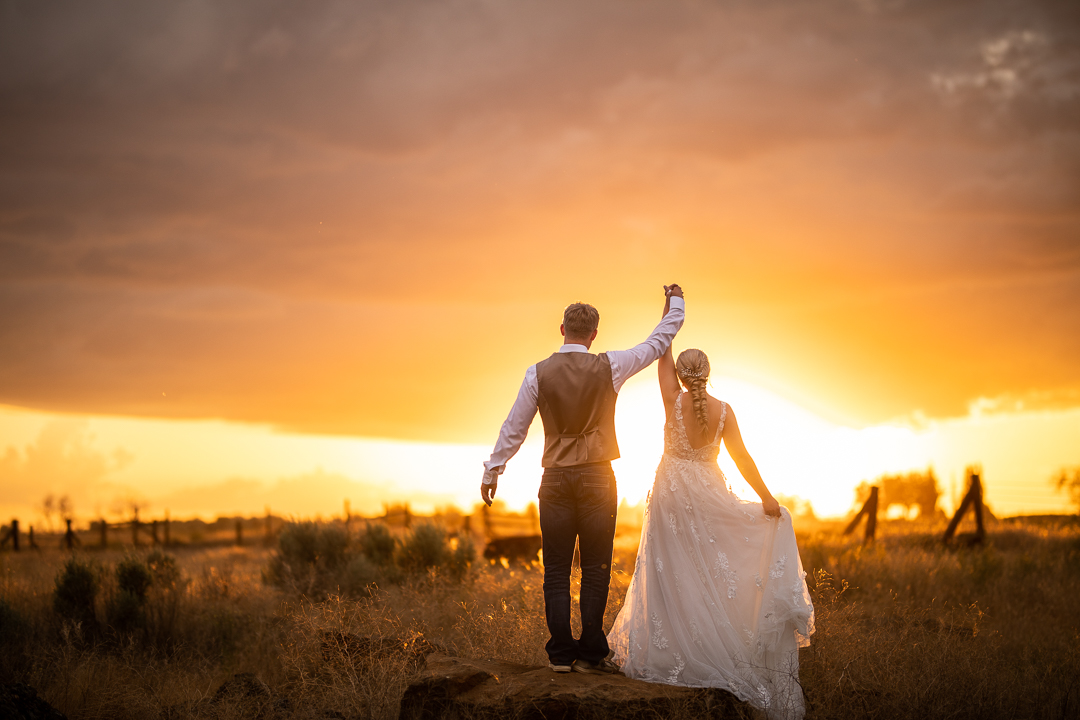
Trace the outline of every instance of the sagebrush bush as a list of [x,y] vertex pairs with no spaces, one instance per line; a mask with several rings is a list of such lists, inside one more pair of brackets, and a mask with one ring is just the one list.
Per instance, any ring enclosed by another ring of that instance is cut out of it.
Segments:
[[28,623],[5,598],[0,598],[0,646],[20,643],[28,632]]
[[144,640],[156,644],[167,644],[171,639],[179,609],[179,591],[182,586],[182,576],[177,567],[175,557],[155,550],[144,558],[134,555],[125,556],[115,567],[115,584],[107,595],[105,603],[105,615],[107,624],[116,632],[126,635],[142,631]]
[[407,571],[418,571],[441,565],[446,561],[449,553],[446,531],[442,526],[431,522],[419,522],[410,532],[401,544],[398,555],[398,564]]
[[116,568],[116,574],[117,586],[121,592],[125,592],[142,601],[145,599],[152,581],[151,572],[144,561],[137,557],[129,556],[121,561]]
[[144,608],[146,623],[147,641],[157,645],[167,645],[173,641],[176,625],[179,618],[180,601],[187,583],[177,565],[176,558],[160,551],[154,551],[147,556],[145,564],[150,574],[151,579]]
[[287,524],[279,534],[277,551],[266,571],[266,580],[272,584],[290,588],[303,594],[324,594],[339,585],[339,574],[350,558],[348,536],[345,530],[335,525],[326,525],[308,521]]
[[106,621],[113,630],[122,634],[128,634],[143,629],[145,625],[145,597],[141,597],[127,590],[117,589],[109,598],[106,603]]
[[432,522],[419,522],[400,542],[384,523],[371,522],[352,544],[345,530],[338,525],[303,522],[288,525],[279,534],[277,551],[264,572],[264,579],[269,583],[312,598],[338,593],[358,597],[366,596],[374,587],[402,583],[410,574],[427,572],[430,568],[445,567],[450,579],[461,581],[467,574],[475,557],[475,547],[471,538],[464,536],[453,550],[443,525]]
[[394,536],[385,524],[377,522],[369,523],[359,538],[359,545],[362,553],[369,560],[379,566],[387,566],[393,563],[396,544]]
[[153,586],[160,588],[176,584],[181,578],[181,573],[177,565],[175,557],[156,549],[147,556],[145,563],[151,574]]
[[476,557],[476,548],[471,536],[463,535],[458,538],[456,546],[449,554],[446,565],[452,579],[460,582],[468,573]]
[[386,575],[385,569],[372,562],[367,556],[360,554],[351,558],[344,568],[340,578],[340,590],[347,595],[354,596],[362,596],[385,579]]
[[0,596],[0,683],[5,682],[4,678],[10,678],[16,670],[28,664],[27,652],[32,648],[32,629],[30,621],[4,598]]
[[283,561],[291,567],[312,567],[324,571],[332,571],[341,567],[346,561],[348,545],[348,537],[344,529],[336,525],[309,522],[289,523],[278,536],[279,553]]
[[56,578],[53,599],[53,609],[61,618],[81,624],[84,629],[92,631],[97,625],[95,608],[99,586],[99,574],[95,565],[74,556],[69,558]]

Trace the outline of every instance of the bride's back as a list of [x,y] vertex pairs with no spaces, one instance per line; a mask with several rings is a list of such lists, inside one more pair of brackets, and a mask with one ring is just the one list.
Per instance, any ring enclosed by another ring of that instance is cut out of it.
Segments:
[[698,449],[712,443],[723,415],[723,403],[719,400],[706,393],[708,427],[703,429],[696,412],[693,411],[692,396],[688,391],[681,394],[682,419],[687,438],[692,448]]

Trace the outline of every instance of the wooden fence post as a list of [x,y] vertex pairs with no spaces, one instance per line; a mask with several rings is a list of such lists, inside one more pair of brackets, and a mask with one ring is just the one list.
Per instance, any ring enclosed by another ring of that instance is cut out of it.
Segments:
[[158,528],[158,522],[155,518],[155,520],[151,521],[151,529],[152,545],[159,545]]
[[857,515],[852,520],[842,533],[847,535],[854,531],[861,519],[866,515],[867,519],[864,542],[868,542],[874,539],[876,531],[876,523],[878,508],[879,489],[876,485],[870,488],[870,495]]
[[72,528],[72,518],[65,518],[66,528],[64,539],[64,544],[67,550],[73,550],[77,539]]
[[265,536],[265,543],[267,546],[271,545],[272,539],[272,518],[270,506],[266,505],[265,508],[265,526],[264,530]]
[[879,506],[879,488],[875,486],[871,488],[871,494],[868,501],[869,505],[867,512],[867,521],[864,541],[869,542],[875,538],[876,528],[876,524]]
[[99,518],[100,541],[100,545],[102,549],[107,548],[107,523],[103,517]]
[[16,518],[11,521],[10,537],[12,541],[12,545],[13,551],[17,552],[20,551],[19,536],[19,522]]
[[139,547],[139,541],[138,534],[139,526],[138,509],[135,508],[132,521],[131,520],[132,534],[132,541],[134,546]]
[[982,543],[985,539],[985,531],[982,508],[983,502],[983,490],[980,475],[973,472],[970,477],[970,486],[959,507],[950,522],[943,537],[943,542],[949,542],[953,537],[963,516],[970,506],[974,506],[974,512],[976,523],[975,543]]
[[35,541],[34,536],[34,529],[31,524],[28,531],[28,545],[30,549],[39,549]]
[[164,546],[169,548],[170,544],[170,517],[169,512],[167,509],[165,513],[163,533],[164,537]]
[[404,528],[410,528],[412,519],[411,511],[410,507],[407,502],[404,507]]

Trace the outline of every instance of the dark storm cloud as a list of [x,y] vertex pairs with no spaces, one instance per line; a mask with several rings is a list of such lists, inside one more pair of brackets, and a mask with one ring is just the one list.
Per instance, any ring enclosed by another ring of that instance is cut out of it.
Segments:
[[[0,35],[0,401],[61,409],[268,420],[302,428],[418,436],[491,380],[462,361],[440,370],[427,353],[465,356],[467,329],[498,320],[519,355],[546,347],[526,337],[538,324],[536,305],[558,305],[580,286],[562,270],[564,256],[605,269],[603,296],[619,302],[662,270],[696,282],[698,298],[745,327],[746,357],[765,364],[777,347],[755,342],[752,327],[795,344],[816,362],[776,371],[834,397],[880,395],[861,417],[901,415],[914,407],[953,414],[976,396],[1071,391],[1080,384],[1076,327],[1080,327],[1080,10],[1070,2],[704,2],[489,3],[461,2],[3,3]],[[388,360],[371,352],[382,343],[400,349],[396,372],[425,380],[393,388],[379,381]],[[847,364],[873,378],[845,391],[823,369]],[[961,355],[975,343],[991,351],[973,373]],[[427,408],[408,418],[385,409],[401,398]]]

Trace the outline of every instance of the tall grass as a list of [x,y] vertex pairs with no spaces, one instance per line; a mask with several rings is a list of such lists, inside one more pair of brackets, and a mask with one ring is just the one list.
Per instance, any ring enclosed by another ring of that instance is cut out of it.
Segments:
[[[312,547],[344,548],[334,561],[301,549],[286,557],[285,547],[178,551],[174,558],[108,553],[72,560],[60,554],[0,554],[0,682],[25,681],[70,718],[244,717],[257,712],[248,703],[215,697],[216,687],[236,673],[253,673],[274,691],[274,717],[393,718],[410,674],[432,650],[539,666],[546,662],[541,566],[470,564],[455,571],[449,558],[465,543],[426,530],[405,535],[363,531],[340,545],[320,545],[317,525],[306,536]],[[983,548],[943,548],[930,528],[885,523],[878,541],[867,547],[825,525],[799,538],[817,612],[817,632],[801,655],[801,675],[811,718],[1062,718],[1080,715],[1080,615],[1080,532],[1074,524],[1049,527],[1030,524],[997,527]],[[72,562],[88,567],[99,586],[91,604],[97,632],[56,607],[58,579],[69,575]],[[609,624],[619,609],[630,577],[618,568],[632,568],[635,543],[630,537],[619,540],[607,617]],[[109,602],[142,586],[139,621],[120,628]],[[349,573],[366,573],[376,579],[350,586]],[[284,583],[273,572],[284,563],[291,568]]]
[[943,548],[939,532],[892,532],[869,546],[825,533],[805,538],[800,545],[805,566],[816,571],[813,585],[818,629],[810,648],[803,651],[801,677],[814,716],[827,717],[908,718],[989,717],[1063,718],[1080,716],[1080,531],[1074,523],[1055,528],[1027,525],[998,527],[985,546]]

